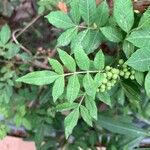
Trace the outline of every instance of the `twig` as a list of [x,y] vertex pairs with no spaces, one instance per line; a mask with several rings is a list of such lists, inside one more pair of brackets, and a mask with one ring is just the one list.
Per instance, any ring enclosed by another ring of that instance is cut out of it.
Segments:
[[29,51],[31,50],[29,50],[17,41],[15,33],[16,34],[19,30],[20,32],[20,29],[16,29],[18,30],[13,31],[12,36],[13,41],[21,47],[21,49],[22,49],[26,52],[31,56],[32,56],[32,53]]
[[39,61],[36,60],[32,62],[32,65],[40,68],[46,69],[50,69],[50,67]]
[[31,22],[29,22],[27,26],[26,26],[16,35],[16,39],[23,33],[33,24],[41,17],[41,15],[37,15],[34,19],[33,17],[33,21],[32,19]]

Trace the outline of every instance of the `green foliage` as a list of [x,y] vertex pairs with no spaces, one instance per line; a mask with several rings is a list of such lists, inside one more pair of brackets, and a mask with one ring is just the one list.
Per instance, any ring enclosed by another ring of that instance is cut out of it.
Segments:
[[137,51],[133,53],[129,59],[127,60],[126,64],[132,67],[138,71],[145,72],[145,71],[149,71],[150,66],[149,62],[150,58],[149,55],[150,57],[150,51],[148,47],[146,47],[144,48],[138,49]]
[[67,69],[73,72],[76,71],[76,65],[74,59],[64,51],[62,50],[57,51],[59,52],[59,56],[61,60]]
[[150,83],[149,85],[150,81],[150,73],[148,72],[147,76],[146,74],[145,83],[145,88],[148,96],[150,96]]
[[70,7],[71,5],[71,9],[70,13],[71,17],[73,20],[75,24],[79,24],[80,23],[81,15],[79,12],[79,0],[73,0],[72,2],[71,0]]
[[123,43],[123,48],[122,46],[123,51],[127,58],[129,58],[132,54],[133,53],[135,48],[133,44],[125,40]]
[[122,41],[122,35],[117,29],[110,26],[105,26],[107,27],[103,27],[102,26],[101,31],[106,38],[110,41],[114,42],[118,42]]
[[[65,148],[66,149],[94,149],[97,143],[108,146],[108,149],[120,149],[118,150],[132,149],[139,145],[140,141],[144,138],[150,136],[148,125],[150,120],[149,109],[150,103],[149,99],[150,93],[150,49],[149,51],[150,43],[150,8],[147,9],[144,14],[135,16],[131,0],[115,0],[113,14],[111,14],[106,0],[97,5],[94,0],[76,0],[68,1],[70,0],[60,2],[68,7],[68,12],[56,11],[52,11],[44,18],[53,26],[63,30],[57,30],[55,36],[57,37],[51,45],[56,44],[56,55],[52,58],[46,58],[49,65],[49,69],[42,70],[41,69],[30,65],[36,60],[36,54],[30,57],[26,52],[21,52],[20,45],[15,44],[11,38],[11,30],[8,25],[4,25],[1,29],[0,34],[0,55],[2,62],[0,72],[0,100],[1,108],[0,112],[4,117],[0,126],[0,138],[5,136],[8,131],[8,120],[18,127],[23,126],[29,134],[36,142],[37,148],[41,150]],[[45,1],[40,0],[38,3],[39,7],[38,10],[40,14],[45,14],[61,1]],[[143,121],[145,124],[144,128],[138,126],[136,122]],[[18,63],[17,59],[22,60],[23,64]],[[65,132],[65,136],[61,135]],[[108,134],[110,135],[108,140]]]
[[90,25],[94,23],[96,14],[96,4],[94,0],[82,0],[84,1],[80,1],[79,6],[80,13],[83,19],[87,25]]
[[62,95],[64,91],[64,85],[65,87],[64,83],[65,85],[64,81],[65,83],[64,78],[62,75],[61,77],[60,77],[57,79],[56,80],[53,87],[52,94],[54,102]]
[[64,122],[65,128],[65,133],[67,139],[68,137],[72,132],[73,129],[76,125],[78,121],[79,115],[79,108],[74,109],[67,117],[66,117]]
[[59,11],[55,11],[57,12],[52,12],[45,17],[47,18],[49,22],[52,22],[50,23],[58,28],[67,29],[73,27],[75,27],[75,25],[67,14],[64,13]]
[[141,30],[133,31],[131,34],[127,39],[129,42],[134,43],[132,44],[140,48],[147,47],[149,47],[150,45],[149,41],[150,39],[150,34],[149,29],[139,29]]
[[0,39],[3,45],[4,44],[5,45],[7,43],[11,36],[11,32],[9,27],[10,26],[6,25],[2,27],[4,28],[1,29],[0,35]]
[[78,77],[75,73],[73,76],[69,77],[68,81],[67,90],[67,100],[72,103],[78,96],[79,91],[80,89],[80,85]]
[[143,130],[139,128],[138,128],[131,123],[121,121],[118,119],[113,118],[115,119],[113,119],[109,117],[100,115],[99,114],[98,125],[100,125],[106,129],[112,132],[123,134],[133,137],[135,137],[149,135],[150,133],[148,133]]
[[75,47],[74,52],[75,57],[78,67],[83,70],[89,70],[90,65],[90,61],[83,49],[82,46],[79,45]]
[[39,85],[49,84],[55,81],[60,75],[59,75],[56,73],[52,71],[35,71],[37,72],[33,72],[26,75],[16,80],[19,82],[22,82],[30,84]]
[[133,25],[134,21],[134,14],[133,10],[132,1],[130,0],[126,0],[126,2],[123,1],[125,0],[115,0],[114,5],[114,17],[117,23],[120,27],[121,28],[126,32],[129,32]]
[[149,18],[150,20],[150,8],[148,8],[142,16],[139,23],[138,28],[146,28],[150,27],[150,23]]
[[99,16],[96,16],[100,18],[98,19],[96,19],[96,25],[99,27],[103,26],[107,23],[109,16],[109,8],[107,3],[106,0],[104,0],[97,8],[97,15]]
[[96,69],[101,70],[104,68],[105,63],[104,56],[102,52],[103,51],[101,51],[97,53],[94,59],[94,65]]

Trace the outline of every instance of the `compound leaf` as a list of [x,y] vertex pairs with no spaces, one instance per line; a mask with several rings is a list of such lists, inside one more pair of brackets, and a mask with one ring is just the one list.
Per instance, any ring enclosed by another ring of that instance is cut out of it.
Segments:
[[22,77],[16,80],[18,82],[23,82],[28,84],[39,85],[44,85],[49,84],[55,81],[59,76],[59,75],[54,72],[50,71],[37,71],[29,73]]

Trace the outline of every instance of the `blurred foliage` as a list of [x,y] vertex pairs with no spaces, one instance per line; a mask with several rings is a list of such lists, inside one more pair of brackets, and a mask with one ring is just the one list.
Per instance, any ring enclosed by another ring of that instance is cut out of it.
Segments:
[[[32,25],[28,32],[24,32],[17,40],[19,42],[15,42],[12,36],[16,28],[10,28],[11,24],[2,26],[0,32],[0,115],[0,138],[4,137],[9,133],[11,133],[12,127],[14,124],[18,130],[22,126],[26,132],[26,140],[34,140],[36,143],[37,149],[42,150],[56,150],[61,147],[68,150],[89,149],[95,150],[97,147],[106,146],[111,150],[131,150],[138,146],[143,138],[149,133],[150,115],[150,106],[149,97],[147,97],[143,84],[146,73],[136,73],[136,81],[126,80],[122,78],[119,83],[108,92],[109,95],[102,95],[96,98],[95,102],[98,110],[98,120],[93,122],[93,127],[90,127],[79,117],[78,123],[70,137],[66,140],[64,133],[64,119],[71,110],[63,111],[56,111],[56,108],[59,109],[58,104],[62,104],[66,101],[65,92],[54,104],[52,92],[52,85],[37,86],[33,85],[28,85],[15,81],[20,77],[28,73],[29,72],[43,70],[43,65],[40,69],[38,62],[49,68],[47,58],[47,57],[51,57],[56,44],[60,47],[65,46],[67,53],[69,50],[69,43],[63,40],[65,39],[59,29],[56,29],[47,23],[47,21],[43,16]],[[114,42],[115,38],[112,42],[102,35],[101,47],[105,55],[106,65],[111,65],[116,66],[120,57],[127,60],[134,51],[133,51],[132,47],[130,53],[127,49],[120,52],[119,56],[116,54],[117,44]],[[58,6],[59,0],[40,0],[35,2],[36,14],[47,15],[50,11],[59,9]],[[4,17],[8,17],[8,23],[14,19],[11,17],[19,4],[22,2],[18,0],[0,1],[0,14]],[[83,40],[88,41],[90,45],[83,41],[82,43],[85,49],[91,51],[88,56],[93,59],[100,46],[98,45],[91,50],[91,41],[90,36],[96,34],[88,34],[88,37]],[[82,28],[85,22],[84,22],[78,32],[75,39],[70,40],[72,48],[75,45],[83,34],[84,28]],[[109,25],[116,26],[116,22],[111,16],[108,21],[103,19],[104,25]],[[135,26],[137,26],[141,16],[141,14],[135,13]],[[22,49],[22,45],[26,45],[30,51],[31,49],[32,56]],[[23,27],[28,25],[28,22],[24,21],[19,22],[19,27]],[[70,4],[71,0],[61,1],[70,9]],[[111,107],[107,106],[105,103],[109,101],[111,98]],[[122,38],[126,36],[125,32],[121,30]],[[95,29],[96,25],[92,23],[91,28]],[[82,81],[82,74],[79,78],[80,82]],[[58,41],[57,40],[59,36],[63,36]],[[57,55],[54,57],[59,60]]]

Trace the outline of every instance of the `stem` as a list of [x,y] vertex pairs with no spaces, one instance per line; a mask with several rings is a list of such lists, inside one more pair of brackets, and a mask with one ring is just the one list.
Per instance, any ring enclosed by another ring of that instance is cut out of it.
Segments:
[[70,73],[63,74],[63,76],[68,76],[76,74],[80,74],[93,73],[99,73],[103,71],[98,70],[96,71],[83,71]]
[[86,93],[85,92],[81,99],[78,105],[78,109],[80,107],[85,97]]
[[34,19],[33,17],[33,21],[32,19],[31,22],[29,22],[27,26],[26,26],[16,35],[16,39],[23,33],[32,25],[41,17],[41,15],[37,15]]
[[79,28],[86,29],[90,29],[95,30],[95,28],[93,27],[88,27],[80,25],[76,26]]

